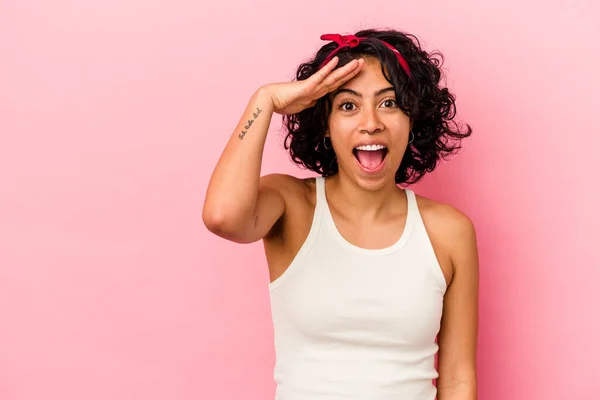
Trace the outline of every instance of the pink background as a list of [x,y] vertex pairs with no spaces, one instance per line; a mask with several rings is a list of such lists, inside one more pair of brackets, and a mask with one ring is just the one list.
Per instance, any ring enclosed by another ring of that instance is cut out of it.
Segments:
[[[320,33],[349,33],[365,26],[391,26],[418,34],[428,50],[438,47],[445,53],[450,88],[457,94],[460,116],[476,130],[460,155],[413,189],[419,193],[452,203],[469,214],[478,228],[481,257],[481,318],[478,371],[481,400],[588,399],[598,395],[600,345],[598,240],[599,104],[598,7],[594,1],[381,1],[368,8],[361,0],[288,2],[258,0],[246,2],[158,1],[4,0],[0,6],[0,400],[193,399],[260,400],[273,398],[272,368],[274,360],[267,284],[268,276],[261,244],[235,245],[208,234],[201,221],[203,197],[210,174],[251,93],[266,82],[291,79],[297,65],[321,46]],[[292,165],[281,147],[280,118],[275,116],[262,171],[307,175]]]

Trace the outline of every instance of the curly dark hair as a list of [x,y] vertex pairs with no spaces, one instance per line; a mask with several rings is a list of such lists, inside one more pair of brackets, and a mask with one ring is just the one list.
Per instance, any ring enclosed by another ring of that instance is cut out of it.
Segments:
[[[370,39],[361,41],[357,47],[345,48],[336,54],[339,58],[338,68],[357,58],[364,57],[376,57],[380,61],[384,76],[395,89],[398,106],[411,119],[414,138],[407,148],[395,177],[397,184],[412,184],[420,180],[426,172],[432,172],[441,158],[446,158],[461,148],[460,141],[471,135],[472,129],[468,124],[463,131],[453,119],[456,115],[455,96],[446,88],[441,86],[443,55],[437,51],[429,53],[423,50],[418,39],[413,35],[395,30],[384,30],[368,29],[357,32],[355,36]],[[325,147],[324,140],[331,108],[329,96],[325,95],[315,105],[296,114],[282,116],[286,133],[284,148],[290,151],[291,158],[296,164],[325,176],[329,176],[338,173],[338,166],[335,154],[331,147]],[[317,71],[330,52],[337,48],[337,44],[332,42],[325,45],[317,52],[313,59],[300,65],[297,70],[296,80],[305,80]],[[395,54],[377,39],[387,42],[400,52],[410,67],[411,77],[406,74],[400,65]]]

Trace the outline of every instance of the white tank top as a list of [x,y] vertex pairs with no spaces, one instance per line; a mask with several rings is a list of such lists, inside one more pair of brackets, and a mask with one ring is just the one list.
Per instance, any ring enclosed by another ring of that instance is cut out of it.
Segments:
[[436,338],[439,330],[446,284],[419,212],[414,192],[406,188],[408,211],[404,230],[399,240],[389,247],[380,249],[364,249],[351,244],[339,233],[333,220],[326,200],[324,178],[318,177],[316,183],[316,205],[311,228],[304,243],[286,271],[269,285],[274,328],[276,359],[274,378],[277,385],[276,400],[434,400],[437,392],[432,380],[439,377],[435,368]]

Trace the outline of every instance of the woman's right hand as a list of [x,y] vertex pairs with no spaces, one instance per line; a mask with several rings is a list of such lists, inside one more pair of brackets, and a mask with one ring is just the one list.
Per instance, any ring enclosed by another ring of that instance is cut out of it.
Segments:
[[273,101],[274,112],[285,115],[298,113],[303,110],[311,107],[315,105],[318,99],[338,88],[358,74],[364,64],[364,59],[353,60],[344,66],[332,72],[340,59],[336,56],[318,71],[305,80],[281,83],[274,83],[263,86]]

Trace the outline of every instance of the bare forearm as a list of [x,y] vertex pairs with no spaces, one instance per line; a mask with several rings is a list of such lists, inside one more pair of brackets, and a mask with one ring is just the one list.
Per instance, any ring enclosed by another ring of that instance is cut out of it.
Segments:
[[216,224],[238,224],[252,219],[257,197],[264,146],[268,130],[273,113],[273,103],[268,93],[260,88],[251,98],[240,120],[230,138],[213,172],[207,190],[203,213],[205,222]]
[[437,389],[438,393],[437,400],[477,400],[477,388],[475,375],[469,377],[437,380]]

